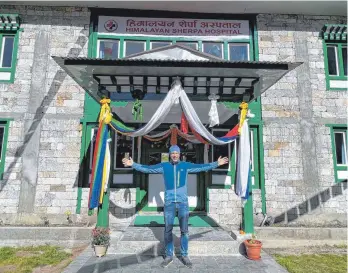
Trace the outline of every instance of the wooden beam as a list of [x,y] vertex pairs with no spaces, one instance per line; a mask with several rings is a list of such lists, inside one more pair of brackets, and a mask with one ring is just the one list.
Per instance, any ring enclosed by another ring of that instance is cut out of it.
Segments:
[[198,81],[198,77],[194,77],[194,84],[193,91],[193,95],[197,95],[197,91]]
[[156,93],[157,94],[161,93],[160,92],[160,77],[157,77]]
[[147,92],[148,78],[149,77],[145,76],[143,78],[143,91],[145,95]]
[[212,78],[208,77],[206,79],[206,95],[209,96],[210,92],[211,79]]
[[133,76],[129,76],[130,87],[130,91],[133,92],[134,90],[134,83]]
[[224,78],[222,77],[220,77],[219,85],[219,89],[218,94],[221,95],[223,94],[224,80]]

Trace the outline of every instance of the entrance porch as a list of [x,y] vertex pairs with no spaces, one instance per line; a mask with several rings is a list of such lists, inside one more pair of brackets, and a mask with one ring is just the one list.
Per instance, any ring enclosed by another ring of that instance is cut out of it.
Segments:
[[[225,61],[197,51],[191,48],[179,45],[174,45],[149,51],[122,59],[116,60],[109,60],[53,57],[57,63],[74,79],[85,89],[88,94],[98,102],[103,97],[111,98],[111,108],[114,116],[124,124],[138,128],[143,124],[148,122],[156,108],[166,96],[175,79],[179,79],[197,113],[201,111],[200,119],[203,124],[207,124],[210,101],[209,95],[218,95],[220,99],[217,110],[221,120],[220,125],[225,125],[229,130],[238,123],[238,110],[240,102],[249,103],[258,99],[260,95],[281,78],[285,74],[296,67],[299,63],[241,62]],[[105,191],[101,204],[98,209],[98,226],[109,226],[108,215],[110,189],[118,178],[133,177],[130,181],[136,185],[137,193],[137,200],[136,213],[153,210],[158,211],[161,206],[161,194],[160,181],[158,177],[148,177],[137,174],[130,170],[117,172],[117,163],[127,153],[133,153],[132,149],[122,153],[115,153],[111,158],[112,174],[109,180],[109,189]],[[202,174],[202,178],[198,176],[190,178],[192,182],[192,210],[196,210],[209,212],[208,201],[213,201],[204,189],[209,185],[213,188],[219,184],[221,190],[226,186],[231,189],[231,184],[213,183],[219,179],[212,174]],[[151,147],[152,144],[145,144],[138,136],[137,141],[137,154],[132,155],[138,162],[145,163],[156,162],[166,157],[163,143],[158,147]],[[253,233],[252,188],[249,197],[243,209],[242,228],[246,233]],[[143,96],[140,100],[143,106],[142,120],[133,117],[127,106],[132,105],[134,110],[134,95],[139,89]],[[180,112],[174,104],[168,117],[168,123],[180,124]],[[191,160],[201,161],[200,148],[196,148],[194,153],[187,151],[187,157]],[[253,171],[253,181],[262,167],[259,162],[255,162]],[[224,176],[233,180],[235,173],[230,165]],[[91,121],[95,122],[97,118],[97,114],[92,118],[82,120],[84,128]],[[210,161],[215,160],[212,146],[212,152],[205,153]],[[235,162],[237,157],[236,153],[230,160]],[[217,202],[222,192],[216,192]],[[227,149],[230,153],[236,149],[232,147]],[[89,172],[85,172],[82,177],[89,176]],[[154,182],[154,187],[149,183],[149,179]],[[232,200],[227,196],[226,203]],[[91,144],[91,140],[86,142],[87,146]],[[114,172],[115,161],[116,167]]]

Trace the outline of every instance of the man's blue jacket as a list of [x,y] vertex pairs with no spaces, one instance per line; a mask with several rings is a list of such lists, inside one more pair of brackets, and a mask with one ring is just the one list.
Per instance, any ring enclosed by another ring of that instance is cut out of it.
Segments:
[[173,163],[167,162],[161,163],[154,165],[142,165],[134,162],[132,166],[136,170],[144,173],[155,174],[163,174],[164,178],[165,188],[165,205],[169,204],[173,202],[188,202],[187,189],[187,177],[188,173],[196,173],[204,171],[208,171],[218,167],[218,161],[206,164],[197,164],[186,162],[179,161],[178,163]]

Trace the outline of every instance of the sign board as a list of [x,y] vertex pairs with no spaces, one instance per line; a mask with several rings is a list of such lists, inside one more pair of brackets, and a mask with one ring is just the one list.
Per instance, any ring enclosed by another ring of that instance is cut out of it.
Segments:
[[217,20],[203,19],[155,18],[127,17],[122,17],[100,16],[98,26],[98,33],[121,35],[135,35],[158,36],[177,36],[212,37],[216,39],[218,37],[228,37],[249,38],[250,31],[249,30],[249,20]]

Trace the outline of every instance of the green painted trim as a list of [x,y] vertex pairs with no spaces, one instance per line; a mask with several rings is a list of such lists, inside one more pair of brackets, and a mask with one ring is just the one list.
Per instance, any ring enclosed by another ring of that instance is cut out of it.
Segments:
[[328,79],[331,80],[343,80],[341,81],[347,80],[347,76],[328,76]]
[[258,140],[260,156],[259,157],[259,171],[260,177],[259,177],[261,193],[262,209],[262,213],[265,214],[267,213],[266,203],[266,199],[265,180],[265,176],[264,159],[264,155],[263,136],[263,125],[261,122],[259,125],[258,132],[259,142]]
[[203,42],[202,41],[198,41],[198,51],[202,52],[203,50]]
[[334,137],[334,128],[332,127],[330,127],[330,131],[331,143],[333,159],[334,171],[335,184],[336,183],[338,183],[337,165],[336,157],[336,153]]
[[3,31],[0,31],[0,51],[1,53],[3,36],[14,36],[14,40],[12,56],[12,60],[11,67],[9,68],[0,68],[0,72],[9,72],[11,73],[10,78],[9,80],[0,80],[0,83],[14,83],[16,70],[17,60],[18,49],[19,39],[19,31],[12,31],[8,33]]
[[328,76],[329,76],[328,67],[328,62],[327,49],[326,45],[325,40],[322,40],[323,49],[324,57],[324,67],[326,84],[326,90],[330,90],[330,86]]
[[80,214],[81,212],[82,196],[82,187],[78,187],[77,194],[77,203],[76,210],[76,214]]
[[223,44],[223,58],[226,60],[230,59],[229,58],[229,56],[228,51],[229,53],[228,47],[229,45],[227,41],[224,41]]
[[206,207],[205,205],[206,209],[206,212],[209,213],[210,209],[209,203],[210,199],[209,191],[210,189],[208,186],[206,189]]
[[4,133],[2,151],[1,155],[0,168],[0,180],[4,179],[3,178],[3,177],[5,166],[7,146],[8,141],[9,131],[10,119],[6,119],[8,120],[2,120],[2,124],[4,127]]
[[325,126],[330,127],[343,128],[347,128],[347,124],[325,124]]
[[254,59],[255,61],[259,61],[259,51],[258,36],[257,19],[255,18],[253,22],[253,37],[254,41],[253,39],[254,45]]
[[14,121],[14,118],[1,118],[0,116],[0,121],[5,121],[6,122],[10,121]]
[[84,173],[86,168],[85,167],[84,160],[87,152],[86,141],[86,131],[87,129],[86,122],[82,122],[82,133],[81,137],[80,156],[80,167],[78,181],[77,201],[76,210],[76,214],[80,214],[81,210],[82,198],[82,194],[83,180],[85,175]]
[[253,234],[254,232],[254,228],[253,209],[253,202],[252,193],[250,193],[250,195],[244,206],[243,211],[242,228],[245,233],[249,234]]
[[[128,35],[130,36],[118,35],[102,34],[98,33],[97,35],[97,39],[112,39],[117,40],[122,39],[128,41],[169,41],[174,43],[177,42],[185,41],[190,42],[210,42],[207,40],[203,38],[205,37],[199,38],[201,37],[193,37],[189,36],[185,37],[179,36],[164,37],[158,36],[134,36]],[[236,39],[230,38],[232,39],[228,39],[228,42],[241,43],[249,43],[251,39]],[[219,42],[227,42],[227,40],[219,40]]]
[[120,38],[119,43],[119,48],[118,57],[121,58],[125,57],[125,52],[124,39],[122,38]]
[[[324,40],[322,40],[323,49],[324,57],[324,68],[325,72],[326,88],[327,91],[344,91],[348,90],[347,88],[331,88],[330,85],[330,80],[338,80],[347,81],[348,77],[344,75],[343,57],[342,50],[342,42],[335,42],[337,43],[331,42],[327,42]],[[335,76],[329,75],[328,66],[328,62],[327,47],[328,45],[332,45],[337,46],[337,52],[339,67],[338,76]]]
[[125,107],[127,106],[129,102],[127,101],[112,101],[111,104],[111,106],[118,107]]
[[345,166],[338,166],[337,163],[336,147],[335,144],[334,134],[336,130],[339,131],[345,131],[346,133],[346,145],[348,145],[348,132],[347,125],[344,126],[341,124],[336,125],[332,124],[327,124],[326,127],[327,125],[330,129],[331,144],[333,160],[334,169],[334,173],[335,183],[339,183],[346,180],[338,178],[338,171],[341,170],[347,170],[347,167]]
[[209,189],[231,189],[231,186],[234,184],[228,185],[223,185],[213,184],[209,186]]

